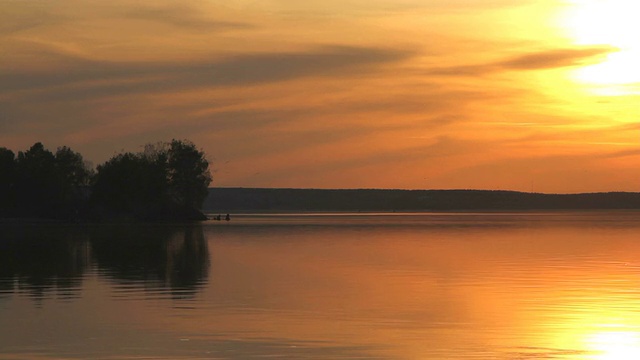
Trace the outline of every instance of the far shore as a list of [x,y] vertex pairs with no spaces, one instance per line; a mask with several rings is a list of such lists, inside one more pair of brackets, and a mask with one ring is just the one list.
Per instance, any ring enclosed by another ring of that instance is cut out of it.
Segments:
[[209,194],[203,205],[203,212],[210,214],[225,213],[271,213],[344,212],[497,212],[542,211],[573,211],[628,210],[640,209],[640,192],[616,192],[565,194],[550,194],[497,190],[410,190],[368,189],[302,189],[280,188],[209,188]]
[[0,224],[58,224],[153,223],[160,224],[183,223],[214,220],[214,216],[230,214],[232,222],[235,215],[282,215],[306,214],[311,215],[334,214],[365,214],[440,213],[556,213],[576,212],[583,213],[608,212],[631,212],[640,210],[640,192],[582,193],[580,194],[548,194],[493,190],[397,190],[375,189],[294,189],[272,188],[211,188],[201,210],[181,211],[149,211],[154,216],[136,217],[131,213],[85,214],[77,218],[61,219],[42,217],[18,216],[0,218]]
[[0,216],[0,224],[61,224],[69,222],[67,221],[59,220],[55,219],[41,218],[25,217],[21,217],[17,218],[15,217],[1,218]]

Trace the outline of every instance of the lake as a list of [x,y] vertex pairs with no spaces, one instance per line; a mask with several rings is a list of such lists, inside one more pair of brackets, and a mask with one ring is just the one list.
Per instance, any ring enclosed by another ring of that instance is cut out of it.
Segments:
[[232,221],[210,221],[195,225],[100,225],[0,224],[0,359],[531,359],[640,359],[640,212],[623,212],[352,214],[260,214],[232,215]]

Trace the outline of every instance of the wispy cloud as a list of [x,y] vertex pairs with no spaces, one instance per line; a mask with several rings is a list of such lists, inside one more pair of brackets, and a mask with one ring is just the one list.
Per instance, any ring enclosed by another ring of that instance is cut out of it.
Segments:
[[595,62],[602,60],[602,56],[618,50],[611,47],[589,47],[589,48],[555,49],[532,53],[523,54],[492,65],[496,67],[505,69],[522,70],[533,70],[577,66]]
[[618,49],[610,47],[589,47],[587,48],[567,48],[546,50],[534,52],[529,52],[493,62],[481,64],[459,65],[448,67],[440,67],[427,70],[427,73],[431,75],[448,76],[479,76],[492,73],[507,71],[528,71],[581,66],[596,63],[602,60],[602,57],[612,52],[618,51]]
[[298,78],[320,76],[350,76],[365,73],[373,67],[405,60],[414,54],[410,51],[391,49],[339,46],[327,46],[307,51],[239,54],[209,61],[193,61],[174,63],[124,63],[88,60],[77,58],[66,58],[64,69],[52,69],[48,71],[0,72],[0,96],[29,90],[40,92],[40,98],[53,99],[101,96],[141,92],[170,91],[187,88],[246,85],[285,81]]
[[385,14],[396,12],[436,11],[440,13],[445,12],[474,12],[486,10],[505,8],[511,8],[531,4],[535,0],[431,0],[427,1],[421,0],[324,0],[320,1],[316,0],[301,1],[295,0],[276,0],[271,2],[270,6],[283,13],[311,15],[316,16],[325,16],[328,14],[350,14],[350,15],[366,13]]
[[128,8],[118,13],[111,15],[115,18],[122,18],[144,20],[154,22],[163,23],[190,30],[197,31],[210,31],[233,30],[254,29],[257,25],[239,20],[232,21],[219,19],[209,16],[205,16],[202,10],[193,7],[188,3],[182,2],[180,3],[160,4],[153,6],[147,6],[132,9]]

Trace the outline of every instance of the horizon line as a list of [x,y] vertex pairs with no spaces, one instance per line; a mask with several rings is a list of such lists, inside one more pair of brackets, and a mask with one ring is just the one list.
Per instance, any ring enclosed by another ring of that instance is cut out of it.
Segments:
[[464,192],[503,192],[538,195],[578,195],[601,194],[640,194],[640,191],[624,191],[620,190],[587,192],[565,193],[549,193],[529,191],[498,189],[465,189],[461,188],[441,189],[412,189],[390,188],[319,188],[303,187],[299,188],[291,187],[256,187],[234,186],[211,186],[207,189],[244,189],[267,190],[280,190],[321,191],[402,191],[406,192],[419,191]]

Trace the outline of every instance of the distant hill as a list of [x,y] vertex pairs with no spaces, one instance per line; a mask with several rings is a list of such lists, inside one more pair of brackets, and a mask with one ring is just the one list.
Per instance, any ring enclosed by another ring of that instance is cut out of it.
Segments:
[[208,196],[203,205],[203,211],[208,212],[283,212],[306,211],[313,212],[336,211],[435,211],[486,210],[586,210],[609,209],[640,209],[640,193],[620,192],[572,194],[545,194],[508,191],[472,190],[389,190],[369,189],[347,190],[248,188],[210,188]]

